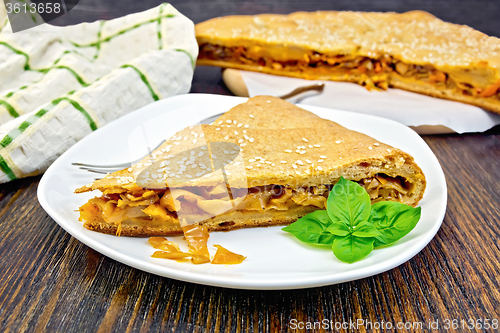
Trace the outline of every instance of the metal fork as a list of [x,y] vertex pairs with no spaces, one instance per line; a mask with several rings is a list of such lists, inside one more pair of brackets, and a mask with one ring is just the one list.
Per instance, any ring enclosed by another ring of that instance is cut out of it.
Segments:
[[[100,165],[81,163],[72,163],[72,165],[77,166],[81,169],[91,172],[101,174],[105,174],[127,168],[142,160],[146,155],[134,161],[124,163],[109,165]],[[284,95],[277,97],[284,99],[289,100],[293,99],[293,102],[296,103],[301,100],[305,98],[310,96],[310,92],[322,93],[324,89],[324,83],[319,83],[301,87],[300,87]],[[200,121],[201,124],[210,124],[216,119],[220,117],[223,113],[213,115]],[[164,140],[151,150],[151,152],[155,150],[163,144],[166,141]]]

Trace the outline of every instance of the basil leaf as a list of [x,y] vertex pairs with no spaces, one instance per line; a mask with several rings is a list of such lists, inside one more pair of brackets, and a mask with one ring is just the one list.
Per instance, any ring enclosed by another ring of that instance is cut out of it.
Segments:
[[334,222],[336,223],[332,223],[326,230],[328,232],[334,235],[339,236],[346,236],[350,234],[351,232],[351,230],[349,226],[344,223],[338,222]]
[[370,199],[368,194],[361,186],[354,182],[345,179],[342,177],[332,189],[327,200],[327,211],[330,218],[334,222],[340,222],[352,227],[364,221],[368,221],[370,215],[371,205]]
[[325,234],[320,234],[317,240],[317,243],[315,244],[322,245],[331,246],[336,236],[332,234],[328,233],[323,233]]
[[421,208],[419,207],[415,208],[408,205],[396,202],[379,202],[372,205],[372,210],[369,222],[371,222],[376,229],[382,234],[376,237],[374,245],[376,247],[392,244],[406,235],[416,226],[421,216]]
[[325,230],[332,224],[325,210],[319,210],[306,215],[295,222],[281,229],[290,233],[303,242],[315,244],[328,245],[332,245],[335,236]]
[[353,237],[354,236],[361,237],[371,237],[382,236],[382,233],[376,229],[374,225],[371,223],[366,221],[358,224],[357,226],[353,227],[354,232],[352,232]]
[[361,259],[367,256],[373,249],[374,238],[366,238],[349,235],[344,237],[336,237],[333,243],[332,248],[334,255],[340,260],[348,263],[352,263]]

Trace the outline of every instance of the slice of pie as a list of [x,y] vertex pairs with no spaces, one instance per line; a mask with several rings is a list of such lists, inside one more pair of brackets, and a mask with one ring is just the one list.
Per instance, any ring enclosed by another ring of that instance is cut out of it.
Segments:
[[92,199],[80,208],[80,218],[86,228],[106,233],[131,236],[182,235],[181,225],[192,224],[205,225],[210,231],[229,230],[239,228],[288,224],[313,211],[324,208],[330,190],[341,176],[359,183],[369,194],[372,201],[393,200],[416,206],[423,195],[426,184],[424,175],[409,154],[378,141],[368,136],[348,129],[332,121],[326,120],[283,100],[268,96],[257,96],[229,110],[211,125],[191,126],[177,133],[145,159],[132,167],[114,173],[76,190],[76,194],[99,189],[103,195]]
[[405,13],[322,12],[301,12],[285,15],[230,16],[212,19],[195,25],[199,50],[198,65],[212,65],[302,78],[353,82],[365,85],[368,89],[393,87],[436,97],[472,104],[500,114],[500,40],[465,26],[444,22],[428,13],[419,10]]

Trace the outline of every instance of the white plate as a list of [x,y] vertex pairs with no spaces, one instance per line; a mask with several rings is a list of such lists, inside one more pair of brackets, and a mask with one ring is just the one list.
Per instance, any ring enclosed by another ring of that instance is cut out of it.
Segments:
[[[72,166],[72,162],[111,164],[128,161],[145,153],[145,145],[152,146],[184,127],[205,118],[227,110],[236,105],[245,102],[247,98],[199,94],[188,94],[165,99],[146,106],[99,129],[76,144],[52,164],[43,177],[38,188],[38,198],[42,206],[53,219],[70,234],[93,249],[120,262],[151,273],[179,280],[216,286],[246,289],[290,289],[323,286],[363,278],[389,270],[407,261],[425,247],[438,231],[445,214],[447,198],[445,177],[438,161],[424,141],[410,129],[394,121],[371,116],[310,106],[300,105],[324,118],[333,120],[351,129],[365,133],[380,141],[397,147],[411,154],[425,173],[427,180],[427,189],[421,203],[423,217],[412,232],[391,247],[375,250],[367,258],[352,264],[342,263],[335,258],[331,250],[312,246],[302,243],[278,227],[245,229],[228,232],[215,232],[210,234],[209,247],[214,252],[213,244],[220,244],[232,251],[248,257],[241,265],[195,265],[168,260],[150,258],[154,251],[145,238],[117,237],[86,230],[78,220],[77,208],[101,192],[74,194],[75,189],[93,181],[95,175]],[[142,141],[142,145],[129,146],[128,141],[131,136],[130,142]],[[182,237],[170,237],[183,245]],[[144,132],[149,136],[144,141]]]

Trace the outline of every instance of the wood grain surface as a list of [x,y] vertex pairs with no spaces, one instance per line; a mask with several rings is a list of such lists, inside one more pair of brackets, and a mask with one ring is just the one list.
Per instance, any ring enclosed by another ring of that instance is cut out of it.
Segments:
[[[448,184],[448,208],[442,227],[429,245],[413,258],[395,269],[369,278],[325,287],[285,291],[245,291],[191,284],[157,276],[134,269],[103,256],[70,236],[47,215],[38,203],[36,193],[40,177],[34,177],[0,185],[0,332],[297,332],[305,330],[294,329],[294,322],[319,322],[326,320],[340,324],[364,320],[374,323],[406,323],[409,327],[397,330],[369,329],[364,325],[357,330],[347,327],[339,330],[313,329],[307,331],[372,332],[390,331],[407,332],[435,331],[452,332],[494,332],[483,328],[444,330],[445,320],[500,319],[500,127],[481,134],[429,136],[424,138],[442,165]],[[241,1],[215,0],[210,2],[189,0],[171,3],[196,22],[218,15],[322,9],[386,10],[406,11],[412,9],[424,9],[450,21],[469,24],[492,35],[500,36],[500,3],[496,1],[415,1],[382,0],[377,2],[365,1]],[[70,19],[89,20],[114,17],[155,6],[157,1],[113,1],[103,2],[82,0]],[[220,68],[200,67],[195,70],[192,92],[230,94],[221,80]],[[429,329],[428,322],[440,321],[441,330]],[[65,24],[62,16],[57,24]]]

